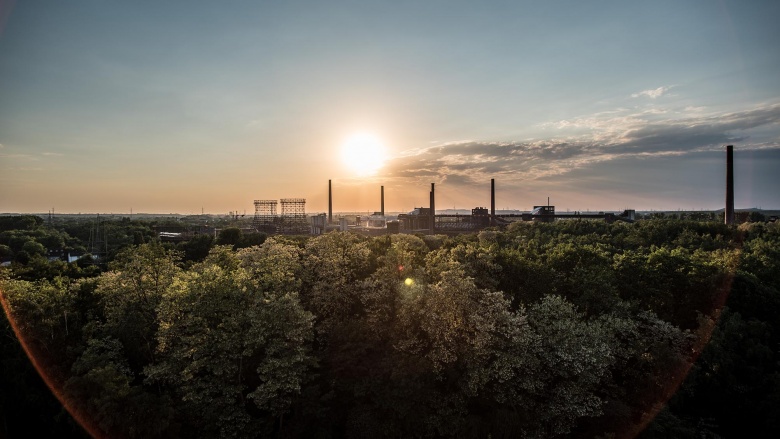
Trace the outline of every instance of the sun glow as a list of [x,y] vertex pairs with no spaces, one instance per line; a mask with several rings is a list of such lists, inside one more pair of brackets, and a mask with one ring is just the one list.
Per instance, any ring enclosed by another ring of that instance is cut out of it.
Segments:
[[383,144],[377,137],[369,133],[358,133],[349,137],[344,143],[342,149],[342,159],[345,165],[359,176],[370,176],[375,174],[383,166],[385,159],[385,153]]

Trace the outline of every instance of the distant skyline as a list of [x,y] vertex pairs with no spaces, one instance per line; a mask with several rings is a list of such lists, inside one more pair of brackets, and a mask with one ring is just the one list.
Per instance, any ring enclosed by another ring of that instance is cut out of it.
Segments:
[[[0,212],[94,212],[201,213],[253,212],[253,199],[307,198],[306,212],[326,212],[328,179],[333,179],[335,211],[379,211],[379,186],[385,185],[385,211],[407,211],[427,204],[431,181],[437,184],[437,209],[489,206],[490,178],[496,178],[497,208],[527,210],[548,200],[560,210],[716,210],[725,203],[725,144],[735,144],[735,207],[780,209],[780,2],[707,0],[638,2],[612,1],[248,1],[203,2],[197,1],[40,0],[0,2]],[[385,150],[385,162],[370,176],[344,161],[342,149],[359,132],[379,138]]]

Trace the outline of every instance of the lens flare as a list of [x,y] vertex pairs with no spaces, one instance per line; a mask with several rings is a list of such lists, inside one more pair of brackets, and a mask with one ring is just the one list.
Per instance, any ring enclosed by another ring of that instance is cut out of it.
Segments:
[[101,430],[92,422],[90,418],[77,407],[62,390],[63,384],[63,380],[55,380],[48,372],[49,368],[44,365],[45,359],[43,352],[28,341],[22,329],[14,317],[12,308],[2,290],[0,290],[0,304],[16,337],[31,363],[51,392],[76,421],[79,424],[94,438],[101,438],[105,437]]

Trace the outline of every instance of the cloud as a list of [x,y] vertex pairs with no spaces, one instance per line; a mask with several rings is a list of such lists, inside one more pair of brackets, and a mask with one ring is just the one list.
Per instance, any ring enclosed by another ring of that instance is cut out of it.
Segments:
[[44,171],[44,168],[40,167],[26,167],[22,166],[24,167],[14,167],[0,168],[0,170],[4,171],[5,172],[40,172]]
[[658,119],[658,112],[634,111],[607,112],[574,119],[548,123],[546,127],[556,130],[550,138],[534,140],[498,142],[482,141],[465,141],[444,143],[407,152],[387,163],[384,178],[403,180],[408,182],[443,181],[459,184],[482,182],[495,176],[505,181],[522,182],[565,173],[600,162],[628,158],[640,159],[655,156],[682,156],[722,148],[726,144],[738,144],[739,149],[780,149],[780,129],[775,129],[775,137],[770,139],[752,139],[750,130],[780,127],[780,103],[755,107],[741,112],[703,115],[697,112],[683,118]]
[[12,159],[33,160],[38,160],[38,158],[31,154],[21,153],[12,153],[10,154],[0,154],[0,158]]
[[43,152],[39,153],[0,153],[0,158],[5,159],[20,161],[37,161],[41,160],[41,157],[56,157],[63,156],[63,153],[51,152]]
[[644,96],[648,97],[652,99],[655,99],[662,96],[667,93],[670,89],[675,86],[662,86],[655,89],[651,89],[642,91],[631,95],[632,98],[636,98]]

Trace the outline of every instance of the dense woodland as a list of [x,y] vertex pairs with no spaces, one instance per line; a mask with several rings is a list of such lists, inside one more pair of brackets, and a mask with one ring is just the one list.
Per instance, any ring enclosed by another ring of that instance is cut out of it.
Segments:
[[[707,221],[652,219],[631,224],[573,220],[553,223],[515,223],[507,228],[454,237],[399,235],[366,237],[336,231],[316,238],[245,235],[238,229],[224,229],[216,239],[207,235],[176,245],[159,243],[148,222],[124,220],[108,224],[111,247],[101,261],[85,256],[72,263],[48,258],[54,251],[84,251],[90,227],[76,222],[47,225],[38,217],[0,217],[0,257],[12,263],[0,271],[0,289],[17,329],[66,405],[93,435],[116,438],[191,437],[275,437],[279,438],[408,437],[548,438],[559,437],[776,437],[780,431],[780,224],[749,223],[734,227]],[[0,437],[84,437],[88,435],[50,392],[31,365],[8,320],[3,319],[0,346]]]

